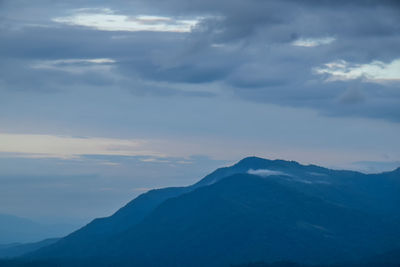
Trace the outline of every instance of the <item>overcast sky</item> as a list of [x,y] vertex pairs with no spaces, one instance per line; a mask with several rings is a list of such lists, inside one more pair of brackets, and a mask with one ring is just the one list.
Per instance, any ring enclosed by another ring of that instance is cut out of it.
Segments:
[[0,0],[0,212],[44,220],[82,222],[98,216],[108,215],[137,195],[151,188],[191,184],[216,168],[252,155],[273,159],[278,158],[338,168],[348,168],[372,172],[391,170],[400,165],[400,2],[396,0],[337,0],[333,1],[255,0],[163,0],[117,0],[113,1],[87,0]]

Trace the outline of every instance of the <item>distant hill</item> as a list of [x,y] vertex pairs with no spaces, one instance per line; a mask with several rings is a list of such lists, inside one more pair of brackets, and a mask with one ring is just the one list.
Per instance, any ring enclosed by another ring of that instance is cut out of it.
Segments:
[[57,224],[47,225],[38,223],[28,219],[6,214],[0,214],[0,250],[3,245],[18,243],[37,242],[47,238],[54,237],[61,237],[66,235],[70,233],[77,228],[71,225]]
[[84,266],[89,264],[113,266],[228,266],[232,264],[246,264],[252,262],[297,262],[301,264],[331,264],[339,262],[357,262],[375,255],[384,255],[400,248],[400,170],[378,174],[363,174],[358,172],[333,170],[313,165],[302,165],[294,161],[272,160],[251,157],[244,159],[233,166],[219,169],[192,186],[153,190],[138,197],[110,217],[95,220],[81,229],[51,245],[42,248],[25,256],[24,260],[53,262],[59,264]]
[[17,244],[0,245],[0,258],[15,258],[34,251],[38,249],[52,244],[59,240],[59,238],[52,238],[50,239],[46,239],[38,242],[22,244],[16,243]]

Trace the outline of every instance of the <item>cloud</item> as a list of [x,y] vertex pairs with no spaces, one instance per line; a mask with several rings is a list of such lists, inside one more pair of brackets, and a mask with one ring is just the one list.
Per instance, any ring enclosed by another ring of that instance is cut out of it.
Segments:
[[128,32],[143,31],[168,32],[190,32],[193,27],[198,23],[198,19],[186,20],[174,19],[174,18],[162,16],[156,16],[140,15],[131,17],[126,15],[117,14],[112,10],[108,8],[103,9],[77,9],[72,16],[60,17],[53,18],[54,22],[75,26],[82,26],[104,31],[124,31]]
[[44,60],[36,62],[31,65],[31,68],[36,69],[64,71],[72,73],[80,74],[83,72],[93,71],[96,72],[110,72],[112,68],[112,64],[116,63],[116,61],[112,59],[108,58],[94,58],[92,59],[68,59],[48,60]]
[[[274,176],[288,176],[290,177],[290,181],[302,183],[307,184],[323,184],[327,185],[330,184],[329,182],[320,180],[310,180],[299,178],[287,173],[280,171],[265,169],[259,169],[255,170],[251,169],[246,172],[249,174],[255,175],[263,177]],[[311,175],[318,176],[325,176],[324,174],[314,173],[310,173]]]
[[312,47],[329,44],[336,40],[335,38],[331,37],[326,37],[322,38],[300,38],[292,42],[292,46]]
[[108,64],[115,63],[116,61],[112,59],[106,58],[95,58],[93,59],[64,59],[47,61],[43,62],[46,63],[49,65],[54,65],[73,64],[85,63],[102,64]]
[[104,155],[118,155],[133,156],[142,155],[163,157],[163,154],[154,151],[146,150],[146,140],[135,140],[104,138],[88,137],[90,138],[50,135],[28,134],[10,134],[0,133],[0,153],[13,153],[14,156],[33,158],[77,158],[83,155],[89,154]]
[[[87,9],[80,9],[81,3],[69,1],[63,4],[36,2],[25,7],[22,15],[18,4],[8,3],[3,10],[5,25],[11,25],[16,27],[3,27],[0,54],[4,60],[0,64],[3,75],[0,79],[0,90],[9,90],[35,92],[52,92],[92,86],[107,88],[114,91],[120,89],[129,91],[135,96],[237,97],[245,101],[316,110],[320,115],[382,119],[394,122],[400,122],[398,70],[398,48],[394,45],[400,42],[398,27],[400,20],[398,15],[399,5],[392,1],[343,1],[335,2],[301,1],[249,1],[245,4],[240,1],[193,1],[189,4],[181,0],[168,0],[161,3],[150,0],[145,2],[86,2]],[[108,59],[116,61],[99,64],[92,62],[72,62],[80,59]],[[32,26],[18,27],[27,23]],[[32,24],[49,26],[36,27]],[[184,35],[178,28],[183,27]],[[197,24],[187,24],[187,20]],[[354,87],[358,90],[348,90]]]
[[324,177],[328,176],[328,175],[324,173],[312,172],[307,173],[314,176],[320,176]]
[[145,162],[163,163],[170,163],[172,162],[166,159],[163,159],[151,157],[150,158],[148,157],[144,158],[141,158],[140,161]]
[[368,82],[375,82],[379,83],[388,82],[400,82],[400,59],[395,59],[389,63],[385,63],[381,61],[376,60],[366,64],[354,64],[348,62],[344,60],[340,60],[329,63],[324,64],[324,67],[320,67],[314,68],[314,73],[322,75],[328,75],[327,81],[335,81],[340,80],[344,81],[349,80],[361,79]]
[[249,174],[255,175],[263,177],[272,176],[291,176],[291,175],[284,172],[273,170],[264,169],[260,169],[252,170],[254,169],[250,169],[246,172]]

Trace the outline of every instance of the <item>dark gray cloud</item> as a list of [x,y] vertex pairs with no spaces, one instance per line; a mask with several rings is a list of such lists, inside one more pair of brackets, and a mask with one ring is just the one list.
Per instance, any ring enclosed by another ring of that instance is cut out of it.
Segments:
[[[2,1],[0,54],[4,60],[0,67],[2,71],[1,88],[47,92],[78,85],[116,87],[125,88],[138,95],[150,94],[167,95],[213,96],[212,92],[200,88],[190,92],[180,89],[186,85],[201,84],[205,89],[212,83],[219,83],[225,90],[229,90],[243,99],[280,105],[312,108],[329,115],[371,117],[400,122],[400,86],[398,82],[380,83],[359,78],[345,81],[326,82],[328,75],[318,75],[312,70],[327,63],[342,60],[355,64],[368,64],[374,61],[381,61],[387,64],[400,57],[400,6],[398,1],[256,1],[195,1],[170,0],[166,1],[115,1],[111,3],[103,1],[65,1],[61,4],[50,1],[29,2],[23,1]],[[77,8],[110,8],[118,14],[133,15],[143,14],[169,16],[188,19],[198,17],[203,18],[191,33],[101,31],[84,27],[65,25],[50,21],[55,17],[66,16]],[[109,58],[115,60],[106,74],[95,68],[77,72],[69,72],[62,69],[31,69],[39,61],[66,59],[80,59]],[[327,40],[332,39],[314,47],[294,46],[294,42]]]

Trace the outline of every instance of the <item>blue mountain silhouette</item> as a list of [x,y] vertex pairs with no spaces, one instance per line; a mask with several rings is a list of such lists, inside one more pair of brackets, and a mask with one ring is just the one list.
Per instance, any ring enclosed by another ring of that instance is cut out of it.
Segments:
[[79,230],[52,244],[27,255],[23,258],[29,262],[44,261],[67,265],[144,266],[226,266],[256,261],[269,262],[285,260],[308,264],[331,264],[339,262],[356,262],[374,255],[385,254],[400,248],[400,170],[378,174],[365,174],[353,171],[333,170],[313,165],[302,165],[294,161],[270,160],[250,156],[232,166],[218,169],[192,186],[152,190],[138,197],[109,217],[95,220]]

